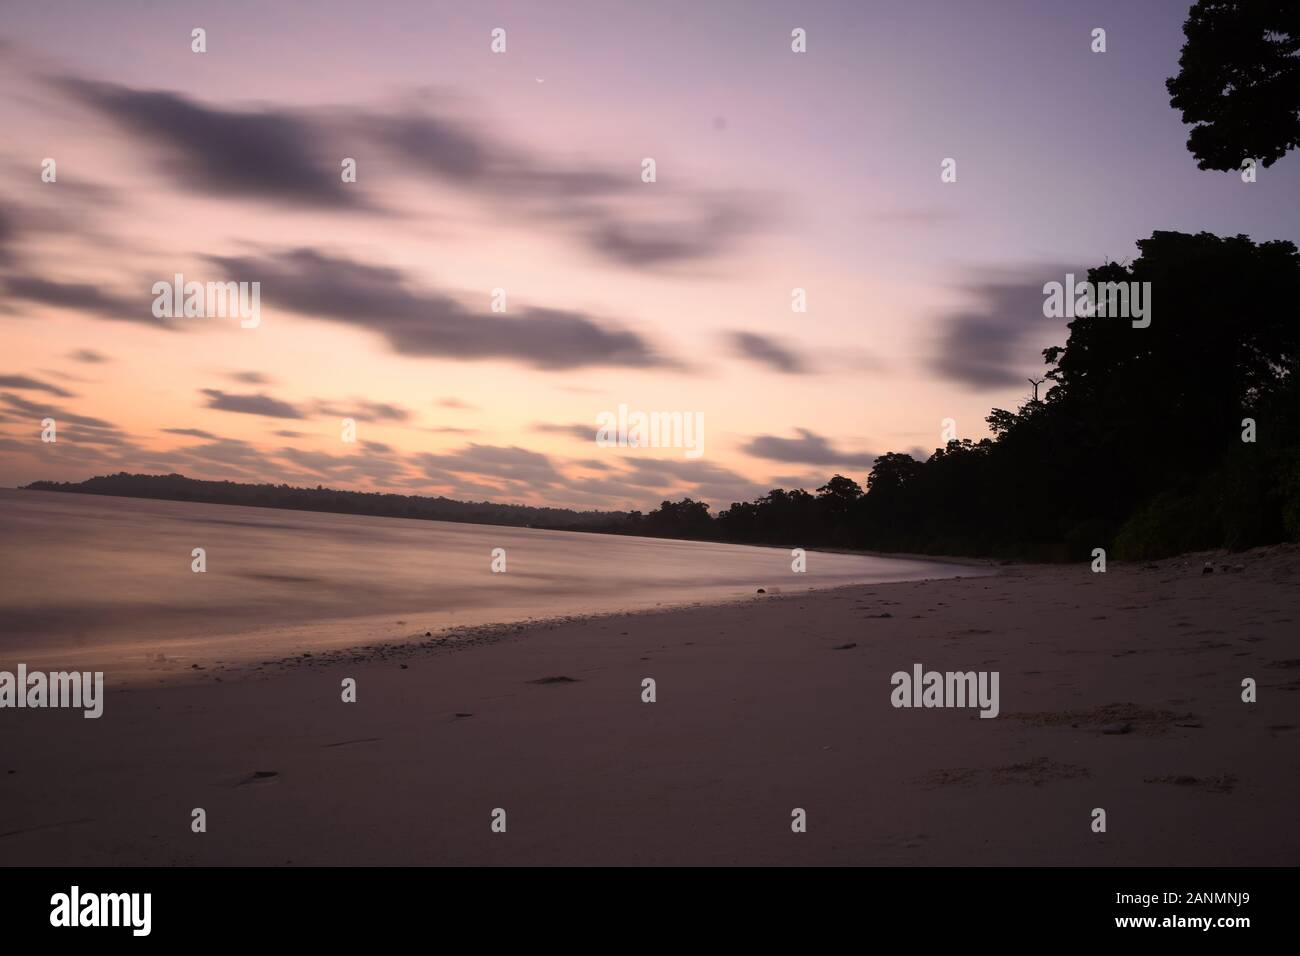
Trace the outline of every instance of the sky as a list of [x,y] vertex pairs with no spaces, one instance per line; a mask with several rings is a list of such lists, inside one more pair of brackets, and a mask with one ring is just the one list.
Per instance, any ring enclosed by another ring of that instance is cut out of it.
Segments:
[[[1300,160],[1292,153],[1245,184],[1237,174],[1198,170],[1163,82],[1175,74],[1188,2],[885,0],[878,2],[398,2],[190,2],[0,2],[0,486],[130,471],[589,508],[648,508],[687,494],[720,509],[777,487],[814,489],[838,472],[864,483],[874,457],[893,450],[923,457],[942,444],[945,418],[961,438],[983,439],[990,407],[1016,408],[1043,372],[1042,348],[1065,342],[1067,320],[1044,318],[1042,284],[1137,255],[1136,241],[1162,229],[1300,241]],[[605,447],[595,441],[598,417],[619,410],[703,415],[703,454],[676,447]],[[259,324],[245,328],[236,316],[155,316],[155,282],[258,282]],[[941,162],[956,160],[956,182],[941,181]],[[1106,52],[1091,52],[1096,27],[1106,30]],[[343,182],[343,160],[356,160],[356,182]],[[792,51],[793,30],[805,31],[807,52]],[[54,418],[56,441],[42,441],[44,419]]]

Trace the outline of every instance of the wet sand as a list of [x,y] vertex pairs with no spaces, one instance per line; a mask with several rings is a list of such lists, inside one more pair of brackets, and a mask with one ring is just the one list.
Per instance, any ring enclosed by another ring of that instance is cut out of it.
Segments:
[[[248,668],[192,671],[187,683],[108,689],[103,718],[88,721],[75,711],[0,711],[0,864],[454,864],[947,864],[1294,865],[1300,862],[1300,835],[1294,826],[1300,774],[1300,548],[1284,546],[1236,555],[1202,555],[1090,573],[1088,566],[1002,566],[996,576],[844,587],[801,594],[766,594],[725,605],[480,629],[364,650],[335,650]],[[891,707],[891,675],[917,664],[935,670],[998,670],[1001,714],[982,720],[973,709]],[[1241,681],[1258,682],[1258,703],[1241,702]],[[206,810],[207,833],[191,833],[191,810]],[[357,703],[340,701],[344,678],[357,681]],[[1093,808],[1107,811],[1107,832],[1092,832]],[[795,808],[807,813],[807,833],[790,830]],[[506,810],[506,833],[491,831],[494,809]],[[643,678],[656,681],[656,702],[642,702]]]

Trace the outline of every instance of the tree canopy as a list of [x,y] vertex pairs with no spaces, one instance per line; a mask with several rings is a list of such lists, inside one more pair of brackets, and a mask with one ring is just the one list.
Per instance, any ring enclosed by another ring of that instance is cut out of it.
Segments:
[[1166,82],[1172,106],[1181,111],[1183,122],[1194,125],[1186,145],[1202,169],[1237,170],[1248,156],[1268,167],[1300,143],[1300,4],[1294,0],[1197,0],[1182,28],[1186,37],[1179,60],[1180,72]]

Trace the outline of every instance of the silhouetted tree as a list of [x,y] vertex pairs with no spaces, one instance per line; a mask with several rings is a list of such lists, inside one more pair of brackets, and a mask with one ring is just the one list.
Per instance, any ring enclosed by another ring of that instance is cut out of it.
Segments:
[[708,504],[685,497],[679,502],[663,501],[658,509],[650,512],[644,518],[644,533],[652,535],[671,537],[702,538],[710,536],[711,524]]
[[1294,0],[1197,0],[1182,28],[1186,38],[1179,60],[1180,73],[1166,82],[1172,106],[1181,111],[1183,123],[1195,124],[1186,143],[1201,169],[1240,170],[1244,157],[1254,158],[1267,167],[1300,143],[1300,4]]

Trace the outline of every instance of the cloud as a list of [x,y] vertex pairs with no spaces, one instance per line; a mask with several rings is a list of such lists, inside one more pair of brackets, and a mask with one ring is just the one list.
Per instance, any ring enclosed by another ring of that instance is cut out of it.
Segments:
[[594,443],[597,435],[597,426],[577,424],[567,425],[543,423],[536,423],[532,426],[532,430],[543,433],[568,435],[582,441]]
[[268,475],[275,475],[277,470],[261,450],[242,440],[218,438],[209,443],[184,449],[173,453],[180,462],[197,464],[207,469],[217,468],[218,473],[242,476],[257,481],[266,481]]
[[22,390],[41,391],[60,397],[74,397],[72,393],[55,385],[51,384],[23,375],[0,375],[0,388],[10,388]]
[[768,483],[773,489],[780,488],[790,490],[798,489],[811,491],[824,485],[830,476],[825,474],[807,474],[803,475],[788,475],[772,477]]
[[403,407],[387,403],[372,402],[367,400],[353,398],[345,405],[319,400],[315,403],[314,413],[343,418],[349,417],[361,422],[389,421],[394,422],[407,422],[411,416],[411,412]]
[[674,459],[644,458],[626,459],[628,470],[609,480],[655,489],[671,495],[688,494],[692,497],[709,502],[717,511],[736,501],[750,500],[764,493],[766,489],[730,469],[709,462]]
[[382,144],[407,163],[410,169],[463,191],[471,190],[489,199],[504,202],[536,220],[546,220],[570,231],[596,255],[629,267],[652,268],[714,258],[725,253],[758,228],[766,217],[756,199],[732,192],[655,184],[652,198],[641,181],[639,165],[616,169],[584,163],[567,166],[549,161],[535,152],[503,143],[464,120],[410,111],[385,115],[365,115],[358,121],[367,138]]
[[503,142],[482,122],[440,114],[425,104],[385,110],[351,108],[309,111],[273,105],[237,110],[201,103],[176,92],[144,90],[67,75],[54,84],[76,102],[97,112],[133,137],[152,156],[162,153],[164,170],[183,187],[207,195],[241,197],[327,209],[383,211],[369,203],[357,185],[341,182],[339,162],[359,142],[372,146],[396,169],[510,209],[532,220],[555,226],[598,256],[629,268],[658,268],[711,259],[727,253],[764,224],[773,202],[735,192],[695,187],[683,182],[643,184],[637,162],[615,167],[552,160],[531,149]]
[[404,463],[390,456],[379,443],[365,443],[366,450],[336,456],[321,452],[284,448],[275,453],[277,457],[311,474],[335,483],[342,482],[376,481],[387,482],[405,475],[406,467]]
[[782,373],[791,374],[805,374],[811,371],[808,362],[793,350],[770,337],[745,331],[728,332],[728,338],[737,354]]
[[17,234],[17,230],[13,216],[4,209],[0,207],[0,263],[6,262],[11,256],[9,248]]
[[12,276],[2,280],[4,290],[10,297],[52,307],[78,310],[112,321],[138,322],[161,328],[175,329],[180,327],[154,317],[151,310],[152,298],[142,294],[139,300],[133,300],[110,293],[93,284],[63,282],[31,276]]
[[115,84],[64,76],[58,83],[78,101],[114,121],[154,154],[161,151],[169,155],[163,166],[176,180],[194,191],[219,196],[244,196],[271,202],[345,209],[362,205],[359,193],[343,184],[337,160],[325,161],[322,130],[306,117],[288,110],[270,109],[235,111],[203,105],[181,95],[162,90],[138,90]]
[[188,428],[165,428],[161,430],[166,433],[210,440],[219,440],[217,436],[209,432],[200,429]]
[[752,456],[780,462],[807,465],[840,465],[854,467],[872,467],[877,456],[873,453],[841,451],[833,447],[827,439],[808,429],[798,428],[801,437],[792,439],[773,436],[756,436],[741,449]]
[[606,194],[627,190],[633,181],[588,169],[562,170],[545,168],[538,159],[518,149],[511,148],[472,128],[467,122],[426,112],[407,112],[384,115],[364,115],[358,121],[367,134],[407,161],[412,170],[467,188],[518,198],[542,197],[557,194],[565,198]]
[[61,424],[65,422],[97,429],[116,429],[113,424],[105,420],[68,412],[56,406],[39,404],[8,393],[0,394],[0,402],[13,410],[27,415],[56,418]]
[[449,454],[420,453],[412,457],[411,461],[431,479],[445,481],[455,476],[467,474],[499,481],[522,482],[532,490],[553,486],[562,482],[563,478],[546,455],[516,446],[494,446],[473,443],[457,451]]
[[[0,405],[21,416],[38,422],[47,417],[55,419],[59,446],[66,444],[116,446],[126,450],[137,449],[126,434],[110,421],[71,412],[57,406],[33,402],[11,393],[0,393]],[[64,451],[61,447],[58,452],[62,455]]]
[[232,394],[216,389],[202,389],[203,394],[208,396],[207,407],[219,410],[272,417],[294,419],[304,419],[304,414],[291,404],[274,398],[263,393],[253,394]]
[[507,358],[549,371],[591,366],[646,367],[669,365],[638,334],[605,326],[578,312],[528,307],[513,315],[474,312],[447,295],[413,289],[406,274],[394,268],[371,265],[305,247],[255,259],[243,257],[209,257],[230,276],[258,276],[264,302],[311,317],[353,325],[382,335],[393,350],[401,354],[476,359]]
[[480,410],[478,406],[472,405],[452,397],[439,399],[437,403],[440,407],[458,410],[471,410],[475,411]]
[[273,383],[273,379],[261,372],[255,371],[233,371],[228,374],[228,378],[233,381],[243,384],[256,385],[268,385]]
[[1067,272],[1073,271],[1080,279],[1086,277],[1086,268],[1048,265],[1011,270],[994,279],[975,282],[965,287],[966,294],[975,301],[971,306],[943,318],[940,338],[928,364],[933,371],[950,381],[974,390],[990,390],[1025,384],[1027,377],[1042,371],[1041,349],[1064,332],[1063,320],[1045,318],[1043,285],[1049,281],[1063,282]]
[[79,349],[72,352],[68,353],[67,357],[75,361],[88,364],[98,364],[111,361],[110,357],[91,349]]
[[584,231],[589,247],[602,256],[631,267],[652,268],[674,265],[685,261],[704,260],[719,257],[736,245],[739,239],[757,230],[759,215],[740,201],[716,198],[690,200],[688,216],[667,221],[622,212],[606,211],[589,213]]

